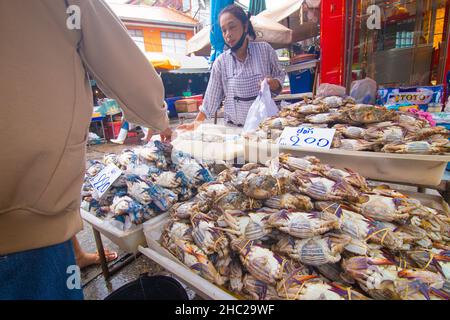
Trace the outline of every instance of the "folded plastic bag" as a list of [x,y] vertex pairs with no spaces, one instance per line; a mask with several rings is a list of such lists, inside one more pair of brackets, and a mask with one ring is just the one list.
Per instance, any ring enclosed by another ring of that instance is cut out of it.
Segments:
[[256,99],[251,106],[247,115],[246,121],[243,129],[243,133],[247,133],[254,132],[258,128],[260,123],[266,119],[277,114],[279,110],[272,98],[269,85],[266,80],[263,80],[261,84],[261,89]]
[[350,96],[354,98],[357,103],[366,104],[375,104],[377,93],[377,83],[373,79],[366,77],[365,79],[353,81],[351,85]]

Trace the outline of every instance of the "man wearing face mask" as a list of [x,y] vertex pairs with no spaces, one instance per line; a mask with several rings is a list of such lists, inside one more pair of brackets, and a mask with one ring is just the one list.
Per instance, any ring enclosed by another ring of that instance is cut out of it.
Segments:
[[212,118],[223,100],[224,102],[224,117],[226,124],[239,127],[245,124],[248,111],[259,92],[261,80],[267,79],[273,96],[281,92],[285,74],[279,67],[277,53],[267,42],[254,42],[256,35],[248,15],[241,8],[233,4],[223,9],[219,16],[220,25],[225,42],[229,49],[219,56],[212,68],[211,75],[200,112],[194,122],[178,126],[179,130],[194,130],[207,118]]

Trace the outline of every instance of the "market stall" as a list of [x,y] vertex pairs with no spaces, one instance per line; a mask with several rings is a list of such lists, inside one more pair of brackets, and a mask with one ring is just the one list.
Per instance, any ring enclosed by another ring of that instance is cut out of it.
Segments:
[[[450,244],[449,184],[445,177],[450,154],[449,132],[444,125],[448,120],[445,113],[428,114],[424,111],[442,111],[444,92],[436,72],[442,65],[431,66],[429,77],[413,89],[400,87],[423,72],[428,58],[407,76],[398,74],[387,80],[390,72],[377,73],[380,68],[368,66],[368,59],[355,72],[354,54],[370,56],[358,46],[352,47],[350,56],[336,54],[337,58],[347,60],[346,64],[335,64],[330,71],[329,48],[323,47],[321,61],[321,79],[345,86],[341,95],[311,93],[277,97],[285,101],[278,115],[262,120],[257,128],[243,134],[241,129],[206,124],[192,132],[178,132],[171,146],[156,142],[152,145],[105,156],[101,161],[89,163],[83,193],[83,218],[101,232],[129,252],[143,254],[168,270],[206,299],[275,299],[298,300],[318,299],[351,300],[361,299],[450,300],[448,267]],[[417,32],[425,27],[417,22],[417,17],[430,13],[428,26],[432,26],[443,6],[441,2],[430,7],[406,3],[406,9],[385,17],[385,30],[402,36],[395,51],[413,46],[412,66],[415,54],[430,53],[412,40],[403,41],[403,31],[394,26],[400,21]],[[382,87],[370,96],[376,104],[358,101],[349,96],[350,80],[363,78],[370,74]],[[294,13],[302,19],[303,2],[292,2],[284,10],[261,12],[283,22]],[[191,52],[208,51],[208,36],[200,37],[199,32],[188,47]],[[375,30],[347,35],[343,44],[353,44],[356,38],[380,40]],[[108,167],[121,172],[100,190],[101,176]],[[367,7],[348,4],[346,14],[361,12]],[[327,1],[322,1],[322,20],[329,15]],[[425,193],[425,188],[438,190],[443,195]],[[404,186],[414,186],[419,192],[404,191]],[[324,35],[321,41],[326,44],[330,35]],[[430,44],[436,35],[423,40]],[[412,7],[419,13],[411,16]],[[305,62],[315,65],[319,60]],[[299,66],[287,66],[291,71]],[[389,87],[393,82],[400,86]]]
[[[258,157],[262,154],[263,158],[253,158],[255,151],[243,150],[227,159],[210,152],[222,148],[229,140],[237,145],[246,145],[239,141],[240,132],[235,132],[236,139],[230,140],[230,133],[211,125],[208,130],[179,135],[180,143],[174,142],[173,151],[158,143],[153,147],[105,156],[102,163],[92,163],[86,175],[96,176],[102,167],[113,162],[125,171],[105,197],[96,202],[92,195],[92,184],[86,183],[84,207],[89,214],[108,222],[101,232],[107,235],[106,229],[116,228],[139,238],[128,250],[139,251],[169,270],[207,299],[316,299],[323,295],[330,299],[448,299],[448,293],[442,283],[448,280],[435,269],[436,265],[448,263],[437,258],[433,265],[423,260],[432,260],[448,248],[450,212],[442,197],[399,191],[367,181],[367,176],[354,168],[360,168],[374,172],[370,179],[436,185],[448,159],[447,144],[435,149],[386,148],[392,136],[373,129],[370,135],[363,135],[375,150],[362,151],[331,148],[325,151],[318,149],[304,149],[280,145],[279,151],[287,151],[292,155],[268,152],[261,147],[275,144],[277,130],[327,127],[338,121],[342,127],[350,118],[353,126],[343,127],[341,142],[361,129],[370,131],[370,126],[389,121],[407,121],[409,126],[423,126],[411,140],[448,138],[448,131],[429,126],[420,117],[381,107],[354,104],[350,98],[330,97],[286,105],[278,117],[262,122],[256,136]],[[388,289],[367,289],[353,265],[360,259],[385,259],[383,264],[377,264],[380,272],[389,272],[392,277],[379,279]],[[422,268],[438,282],[427,283],[421,274],[415,273],[417,268]],[[259,255],[273,260],[273,265],[259,265]],[[310,245],[313,253],[322,248],[325,255],[319,259],[307,250]],[[415,283],[427,285],[426,292],[414,290]],[[208,150],[213,156],[206,159],[204,152],[199,155],[195,150]],[[161,199],[170,200],[164,207],[155,208],[155,203],[161,205]],[[297,219],[307,229],[296,230]],[[286,280],[299,276],[297,285]],[[413,174],[406,169],[411,167],[422,172]],[[397,171],[403,174],[403,180],[393,176]],[[400,139],[413,137],[402,131]],[[243,163],[234,160],[243,155]],[[195,149],[181,149],[189,144]],[[424,256],[415,256],[415,252],[423,252]],[[268,140],[267,132],[275,134]],[[177,174],[189,178],[177,179]],[[362,228],[355,235],[354,228]],[[301,273],[290,274],[295,269]],[[334,121],[328,121],[331,113]],[[416,154],[422,152],[436,155]]]

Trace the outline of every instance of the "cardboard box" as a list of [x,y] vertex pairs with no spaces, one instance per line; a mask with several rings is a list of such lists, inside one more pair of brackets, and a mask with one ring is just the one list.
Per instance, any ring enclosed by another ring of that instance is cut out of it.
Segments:
[[177,100],[175,103],[175,105],[177,113],[183,113],[194,112],[198,111],[198,107],[197,102],[195,99],[180,99],[182,100]]

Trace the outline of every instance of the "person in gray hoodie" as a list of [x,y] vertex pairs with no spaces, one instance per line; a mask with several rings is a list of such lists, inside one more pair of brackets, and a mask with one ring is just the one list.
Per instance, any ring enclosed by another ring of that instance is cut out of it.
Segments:
[[0,118],[0,244],[0,299],[83,299],[71,238],[83,228],[80,213],[80,194],[85,168],[85,154],[88,129],[92,112],[92,93],[89,82],[88,72],[105,94],[118,102],[128,120],[136,124],[148,127],[162,135],[163,139],[169,139],[171,133],[164,100],[164,89],[160,77],[129,36],[127,30],[103,0],[15,0],[0,2],[0,95],[1,99]]

